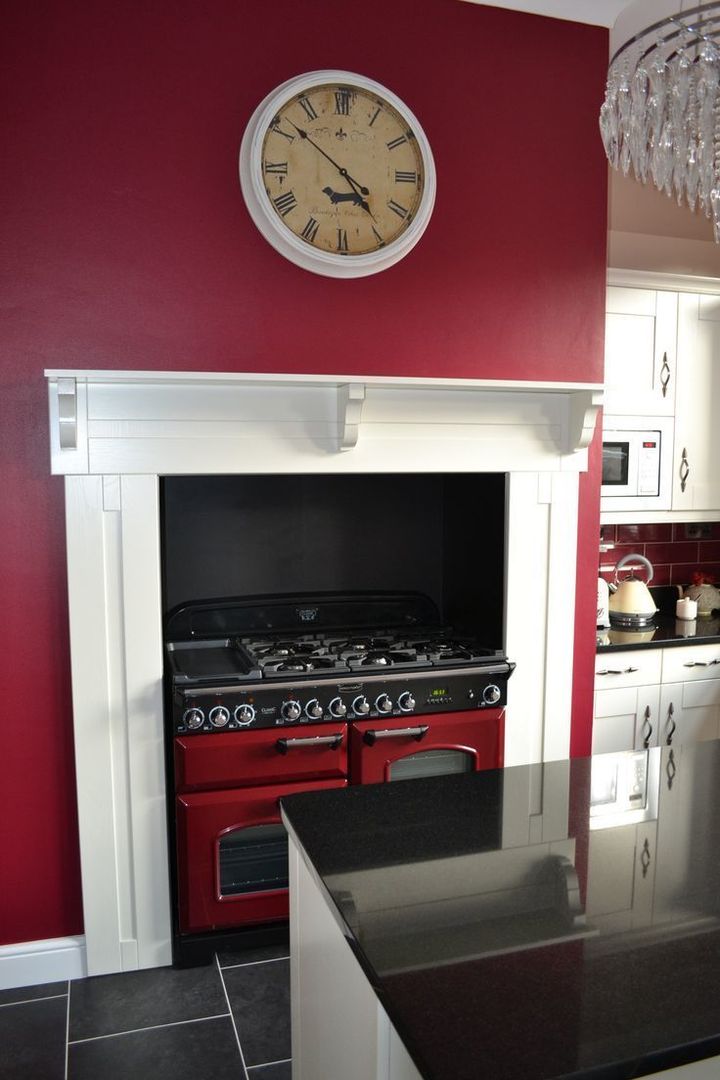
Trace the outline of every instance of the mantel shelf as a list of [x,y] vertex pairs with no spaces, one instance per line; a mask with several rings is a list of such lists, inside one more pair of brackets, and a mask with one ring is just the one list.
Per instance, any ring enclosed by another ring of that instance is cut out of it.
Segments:
[[264,373],[73,370],[46,370],[49,385],[53,472],[105,474],[158,473],[405,471],[508,471],[512,470],[579,471],[587,466],[576,455],[590,443],[603,394],[600,384],[379,376]]

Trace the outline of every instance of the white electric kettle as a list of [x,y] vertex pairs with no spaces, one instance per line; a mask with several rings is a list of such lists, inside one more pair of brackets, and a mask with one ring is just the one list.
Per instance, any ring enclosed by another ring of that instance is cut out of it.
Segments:
[[[615,581],[610,586],[612,593],[609,603],[609,617],[612,625],[641,629],[651,623],[658,609],[647,586],[653,577],[653,566],[647,558],[637,553],[631,553],[619,560],[615,568]],[[647,572],[647,583],[635,576],[635,564],[643,565]],[[627,564],[633,564],[629,577],[621,581],[618,577],[618,572]]]

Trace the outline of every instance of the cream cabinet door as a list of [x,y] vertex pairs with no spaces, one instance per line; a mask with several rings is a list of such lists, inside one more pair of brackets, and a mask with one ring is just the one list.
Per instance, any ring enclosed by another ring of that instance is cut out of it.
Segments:
[[705,679],[688,682],[663,684],[661,688],[660,705],[660,723],[658,735],[660,745],[672,745],[716,739],[720,736],[720,679]]
[[653,416],[669,416],[673,414],[675,393],[677,323],[677,293],[647,289],[610,286],[607,291],[605,353],[605,393],[604,410],[606,414],[637,414]]
[[660,685],[624,687],[595,691],[592,748],[592,754],[606,753],[645,748],[658,745],[660,694]]
[[676,396],[672,510],[720,510],[720,426],[718,412],[720,397],[720,295],[681,294],[679,299],[678,372]]
[[656,856],[656,821],[591,831],[589,835],[588,878],[586,901],[586,914],[591,925],[606,933],[612,933],[650,924],[652,920],[653,893]]

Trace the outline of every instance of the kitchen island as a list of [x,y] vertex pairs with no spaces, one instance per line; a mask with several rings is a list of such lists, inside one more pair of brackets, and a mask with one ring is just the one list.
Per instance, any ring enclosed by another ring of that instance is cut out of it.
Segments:
[[291,966],[294,1080],[557,1080],[561,1077],[622,1080],[640,1076],[702,1080],[720,1077],[720,843],[720,741],[670,748],[292,796],[282,802],[291,851]]

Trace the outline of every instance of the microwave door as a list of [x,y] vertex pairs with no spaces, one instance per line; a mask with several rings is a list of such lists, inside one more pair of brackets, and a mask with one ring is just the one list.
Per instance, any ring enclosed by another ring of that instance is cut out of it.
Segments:
[[630,446],[629,441],[603,441],[602,468],[602,485],[615,488],[621,487],[627,489],[629,480]]

